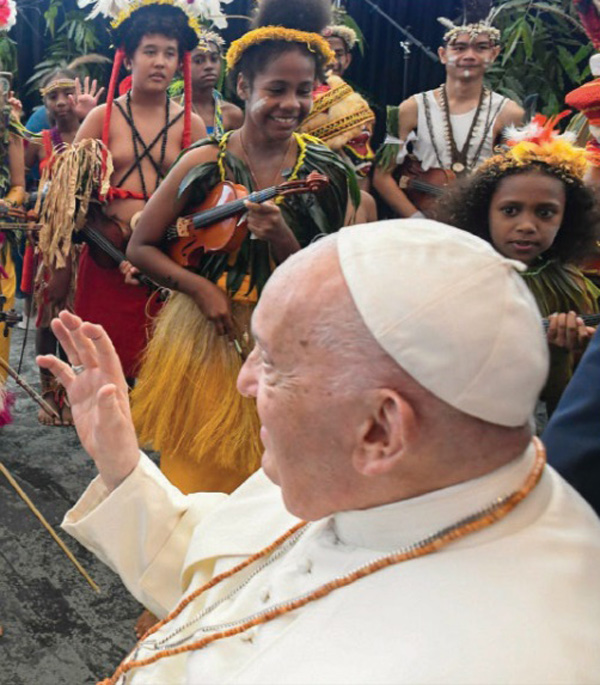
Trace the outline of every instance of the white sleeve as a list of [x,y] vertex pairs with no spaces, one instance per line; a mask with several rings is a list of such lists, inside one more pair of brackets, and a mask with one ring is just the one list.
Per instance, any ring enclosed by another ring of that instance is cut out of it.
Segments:
[[196,527],[207,514],[226,500],[228,496],[222,493],[200,493],[186,496],[172,485],[147,456],[142,453],[138,466],[114,491],[109,492],[99,476],[93,480],[75,506],[66,515],[62,524],[63,529],[75,538],[118,574],[132,594],[143,604],[161,618],[166,615],[182,594],[181,578],[190,541]]

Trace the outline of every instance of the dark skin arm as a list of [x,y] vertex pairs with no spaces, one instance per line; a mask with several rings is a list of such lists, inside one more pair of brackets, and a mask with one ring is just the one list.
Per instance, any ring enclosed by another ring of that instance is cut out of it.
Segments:
[[9,156],[10,180],[11,186],[18,186],[25,187],[25,173],[24,150],[23,140],[19,137],[13,134],[10,134],[9,139],[9,148],[8,152]]

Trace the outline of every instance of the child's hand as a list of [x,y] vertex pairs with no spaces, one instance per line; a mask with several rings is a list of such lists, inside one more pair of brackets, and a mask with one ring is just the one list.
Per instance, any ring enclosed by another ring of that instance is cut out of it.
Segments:
[[301,248],[294,234],[285,221],[280,209],[275,202],[271,201],[259,204],[246,201],[244,206],[248,209],[247,220],[248,229],[255,238],[269,242],[273,257],[278,264],[282,262],[290,255]]
[[256,238],[267,241],[276,240],[279,235],[287,230],[289,231],[278,206],[273,201],[268,201],[262,204],[254,203],[246,200],[245,205],[248,210],[247,221],[249,230]]
[[93,108],[97,106],[100,98],[105,89],[102,86],[99,90],[96,78],[90,83],[90,76],[85,76],[83,86],[79,78],[75,78],[75,95],[68,96],[71,107],[80,121],[83,121],[87,115]]
[[141,272],[128,261],[122,261],[118,268],[124,276],[125,283],[129,285],[136,286],[141,286],[140,282],[136,276]]
[[567,313],[553,314],[548,318],[549,324],[547,335],[548,342],[552,345],[574,351],[580,351],[584,349],[595,332],[595,328],[586,326],[582,318],[578,316],[573,310]]
[[23,106],[21,101],[15,97],[13,90],[9,92],[8,104],[10,105],[12,113],[15,119],[20,120],[23,112]]

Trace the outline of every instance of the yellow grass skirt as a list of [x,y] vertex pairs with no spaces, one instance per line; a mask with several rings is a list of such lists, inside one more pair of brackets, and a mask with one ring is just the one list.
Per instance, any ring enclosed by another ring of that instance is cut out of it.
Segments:
[[[0,278],[0,294],[4,295],[7,299],[4,305],[4,310],[6,311],[13,308],[15,303],[16,281],[16,273],[15,268],[10,251],[10,245],[3,245],[2,266],[8,276],[8,279]],[[10,328],[8,329],[9,333],[7,337],[4,336],[4,329],[0,326],[0,355],[5,361],[9,362],[10,338]],[[3,385],[6,379],[6,372],[0,369],[0,386]]]
[[[231,492],[259,467],[262,451],[259,435],[260,426],[254,400],[242,397],[236,390],[236,379],[242,363],[239,353],[226,337],[217,335],[214,325],[205,318],[191,298],[181,293],[174,293],[157,318],[154,332],[146,350],[137,382],[132,394],[132,411],[140,443],[161,452],[161,469],[170,480],[184,492],[207,491]],[[248,331],[253,304],[233,301],[232,306],[233,317],[239,331]]]

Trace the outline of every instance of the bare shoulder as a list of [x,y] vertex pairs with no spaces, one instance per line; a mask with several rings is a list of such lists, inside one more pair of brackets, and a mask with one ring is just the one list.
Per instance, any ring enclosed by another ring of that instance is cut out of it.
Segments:
[[499,115],[499,121],[502,127],[510,125],[519,125],[523,123],[525,112],[523,108],[515,101],[508,99]]
[[222,104],[223,115],[226,120],[226,129],[235,129],[240,128],[244,120],[244,114],[242,109],[236,105],[230,102],[224,101]]
[[74,142],[78,142],[87,139],[100,139],[102,135],[103,124],[107,109],[105,103],[96,107],[86,116],[79,129],[76,135]]
[[178,169],[185,171],[195,166],[216,161],[218,156],[218,149],[217,145],[209,144],[198,147],[193,147],[189,149],[181,156],[176,165]]
[[401,139],[405,138],[408,133],[416,128],[418,123],[418,106],[416,97],[412,96],[401,103],[398,108],[399,130]]

